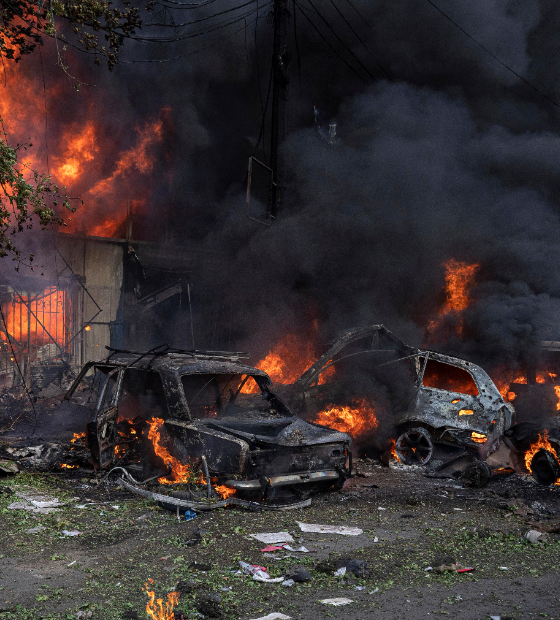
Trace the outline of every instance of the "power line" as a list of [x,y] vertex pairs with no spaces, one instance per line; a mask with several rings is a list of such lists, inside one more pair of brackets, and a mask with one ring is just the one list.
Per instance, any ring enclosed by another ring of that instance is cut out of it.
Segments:
[[353,67],[348,62],[331,44],[324,36],[319,29],[307,15],[305,12],[303,7],[295,0],[294,0],[295,4],[300,11],[304,17],[310,24],[320,37],[340,60],[362,81],[366,82],[365,78]]
[[543,97],[555,106],[560,108],[560,104],[548,96],[527,80],[505,63],[463,28],[441,9],[431,0],[425,0],[456,27],[466,36],[480,47],[505,68],[517,77],[524,83]]
[[191,25],[206,21],[234,11],[238,10],[247,6],[254,3],[257,0],[250,0],[243,4],[221,11],[212,15],[203,17],[192,21],[178,24],[152,23],[145,25],[150,27],[154,26],[163,27],[182,27]]

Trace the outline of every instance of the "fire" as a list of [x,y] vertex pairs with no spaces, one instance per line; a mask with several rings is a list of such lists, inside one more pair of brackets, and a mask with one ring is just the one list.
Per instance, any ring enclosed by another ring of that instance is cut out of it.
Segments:
[[485,443],[488,437],[484,434],[473,431],[471,434],[471,438],[473,442],[480,443]]
[[80,433],[73,433],[73,438],[71,439],[71,443],[84,443],[85,438],[86,436],[86,432],[82,432]]
[[214,487],[214,488],[219,495],[220,495],[222,499],[226,499],[231,496],[235,494],[235,489],[230,488],[224,485],[218,485]]
[[[476,274],[480,267],[478,263],[471,264],[456,260],[452,258],[442,264],[445,270],[445,290],[446,298],[444,306],[438,311],[438,318],[430,322],[427,329],[429,335],[434,337],[441,327],[444,318],[454,314],[456,315],[468,308],[471,302],[470,291],[474,287]],[[461,336],[463,327],[462,320],[460,320],[456,329],[459,336]]]
[[72,465],[65,463],[61,463],[60,466],[61,468],[66,469],[71,469],[78,468],[78,465]]
[[314,422],[354,436],[374,430],[379,425],[373,408],[367,403],[365,399],[354,399],[351,406],[335,406],[333,405],[318,413],[317,417]]
[[96,143],[96,133],[93,121],[89,120],[81,130],[73,125],[69,131],[65,132],[64,141],[66,144],[64,156],[55,159],[55,165],[54,174],[57,179],[66,184],[76,181],[80,177],[84,170],[84,163],[94,160],[95,156],[99,149]]
[[150,578],[143,589],[145,590],[149,598],[146,608],[147,614],[154,620],[174,620],[174,615],[173,610],[179,599],[179,592],[171,592],[167,594],[167,601],[164,603],[162,598],[155,599],[155,592],[148,588],[155,582]]
[[[2,304],[2,308],[6,321],[6,327],[10,337],[27,344],[28,330],[31,338],[31,344],[35,347],[52,344],[53,340],[61,346],[65,346],[67,338],[67,322],[70,310],[70,303],[65,291],[59,290],[54,287],[47,287],[41,295],[35,295],[30,298],[26,295],[14,295],[14,301]],[[2,331],[1,338],[6,341],[5,335]]]
[[[297,380],[319,357],[317,349],[318,322],[315,320],[307,338],[303,338],[295,334],[288,334],[282,338],[276,344],[269,352],[267,356],[256,364],[257,368],[266,372],[274,383],[285,384],[290,384]],[[319,385],[324,384],[335,375],[335,367],[331,366],[319,376]],[[254,384],[244,386],[242,393],[246,394],[257,393],[259,387]]]
[[391,446],[390,450],[391,452],[392,458],[398,462],[400,462],[400,460],[396,451],[396,439],[391,439]]
[[166,466],[169,465],[172,471],[170,475],[172,476],[172,481],[165,477],[158,478],[159,483],[168,485],[180,483],[187,483],[192,481],[192,469],[188,464],[184,464],[170,454],[165,446],[161,445],[161,435],[160,430],[164,423],[164,420],[160,418],[153,418],[147,422],[151,426],[147,437],[153,444],[155,453],[163,460]]
[[474,413],[474,411],[469,409],[463,409],[458,412],[459,417],[460,416],[469,415],[473,415]]
[[549,434],[547,430],[544,430],[542,437],[539,433],[538,439],[535,443],[531,444],[529,448],[525,453],[524,458],[526,469],[531,473],[531,462],[534,456],[538,450],[543,449],[549,451],[553,454],[557,454],[555,450],[548,440]]

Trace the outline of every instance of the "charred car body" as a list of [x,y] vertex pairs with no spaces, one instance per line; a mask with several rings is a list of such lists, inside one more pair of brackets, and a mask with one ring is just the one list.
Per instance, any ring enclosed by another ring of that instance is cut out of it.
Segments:
[[[351,469],[350,439],[348,435],[314,424],[307,423],[293,415],[285,403],[270,390],[271,381],[266,373],[241,363],[239,355],[219,352],[182,352],[167,350],[158,353],[142,354],[115,352],[104,361],[87,363],[65,397],[68,407],[88,407],[93,416],[87,427],[87,441],[95,467],[101,470],[139,459],[145,474],[172,475],[173,463],[196,467],[204,456],[214,482],[255,497],[269,497],[273,488],[301,494],[311,490],[342,486]],[[157,429],[157,442],[169,460],[154,451],[154,429]]]
[[326,352],[296,381],[280,391],[294,410],[311,419],[320,411],[341,397],[348,402],[356,395],[372,398],[374,402],[379,402],[381,396],[390,402],[393,424],[397,431],[396,450],[401,462],[427,464],[433,456],[434,445],[458,448],[483,460],[498,447],[501,438],[514,422],[514,409],[503,398],[488,374],[476,364],[432,351],[406,345],[382,325],[377,325],[344,331]]

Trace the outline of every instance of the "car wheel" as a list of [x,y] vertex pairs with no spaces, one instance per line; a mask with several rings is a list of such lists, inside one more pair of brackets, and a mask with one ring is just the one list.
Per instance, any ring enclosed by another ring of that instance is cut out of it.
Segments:
[[396,441],[395,448],[398,457],[401,463],[408,465],[426,465],[430,460],[433,453],[433,443],[429,431],[421,427],[408,429],[401,434]]
[[560,477],[560,465],[554,455],[548,450],[541,448],[536,452],[531,461],[531,472],[535,480],[540,484],[547,486],[554,484]]

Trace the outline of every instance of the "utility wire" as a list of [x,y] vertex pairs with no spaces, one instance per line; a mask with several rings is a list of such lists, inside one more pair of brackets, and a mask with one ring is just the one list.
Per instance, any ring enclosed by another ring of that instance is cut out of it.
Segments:
[[254,3],[257,0],[250,0],[243,4],[221,11],[217,13],[194,20],[187,22],[176,24],[155,23],[145,24],[149,27],[155,26],[162,27],[182,27],[191,25],[206,21],[234,11],[238,10],[247,6]]
[[[356,61],[368,75],[372,80],[376,79],[375,77],[368,69],[359,59],[349,47],[341,38],[332,27],[326,18],[320,13],[311,0],[307,0],[310,5],[318,16],[325,24],[339,42]],[[384,73],[387,72],[383,69]]]
[[295,4],[301,13],[304,17],[310,24],[320,37],[339,59],[362,81],[367,82],[363,76],[353,67],[348,62],[332,45],[324,36],[319,29],[314,23],[308,16],[300,4],[294,0]]
[[524,83],[543,97],[555,106],[560,108],[560,104],[548,96],[527,80],[512,68],[505,63],[463,28],[441,9],[431,0],[426,1],[456,27],[466,36],[480,47],[500,64],[517,77]]

